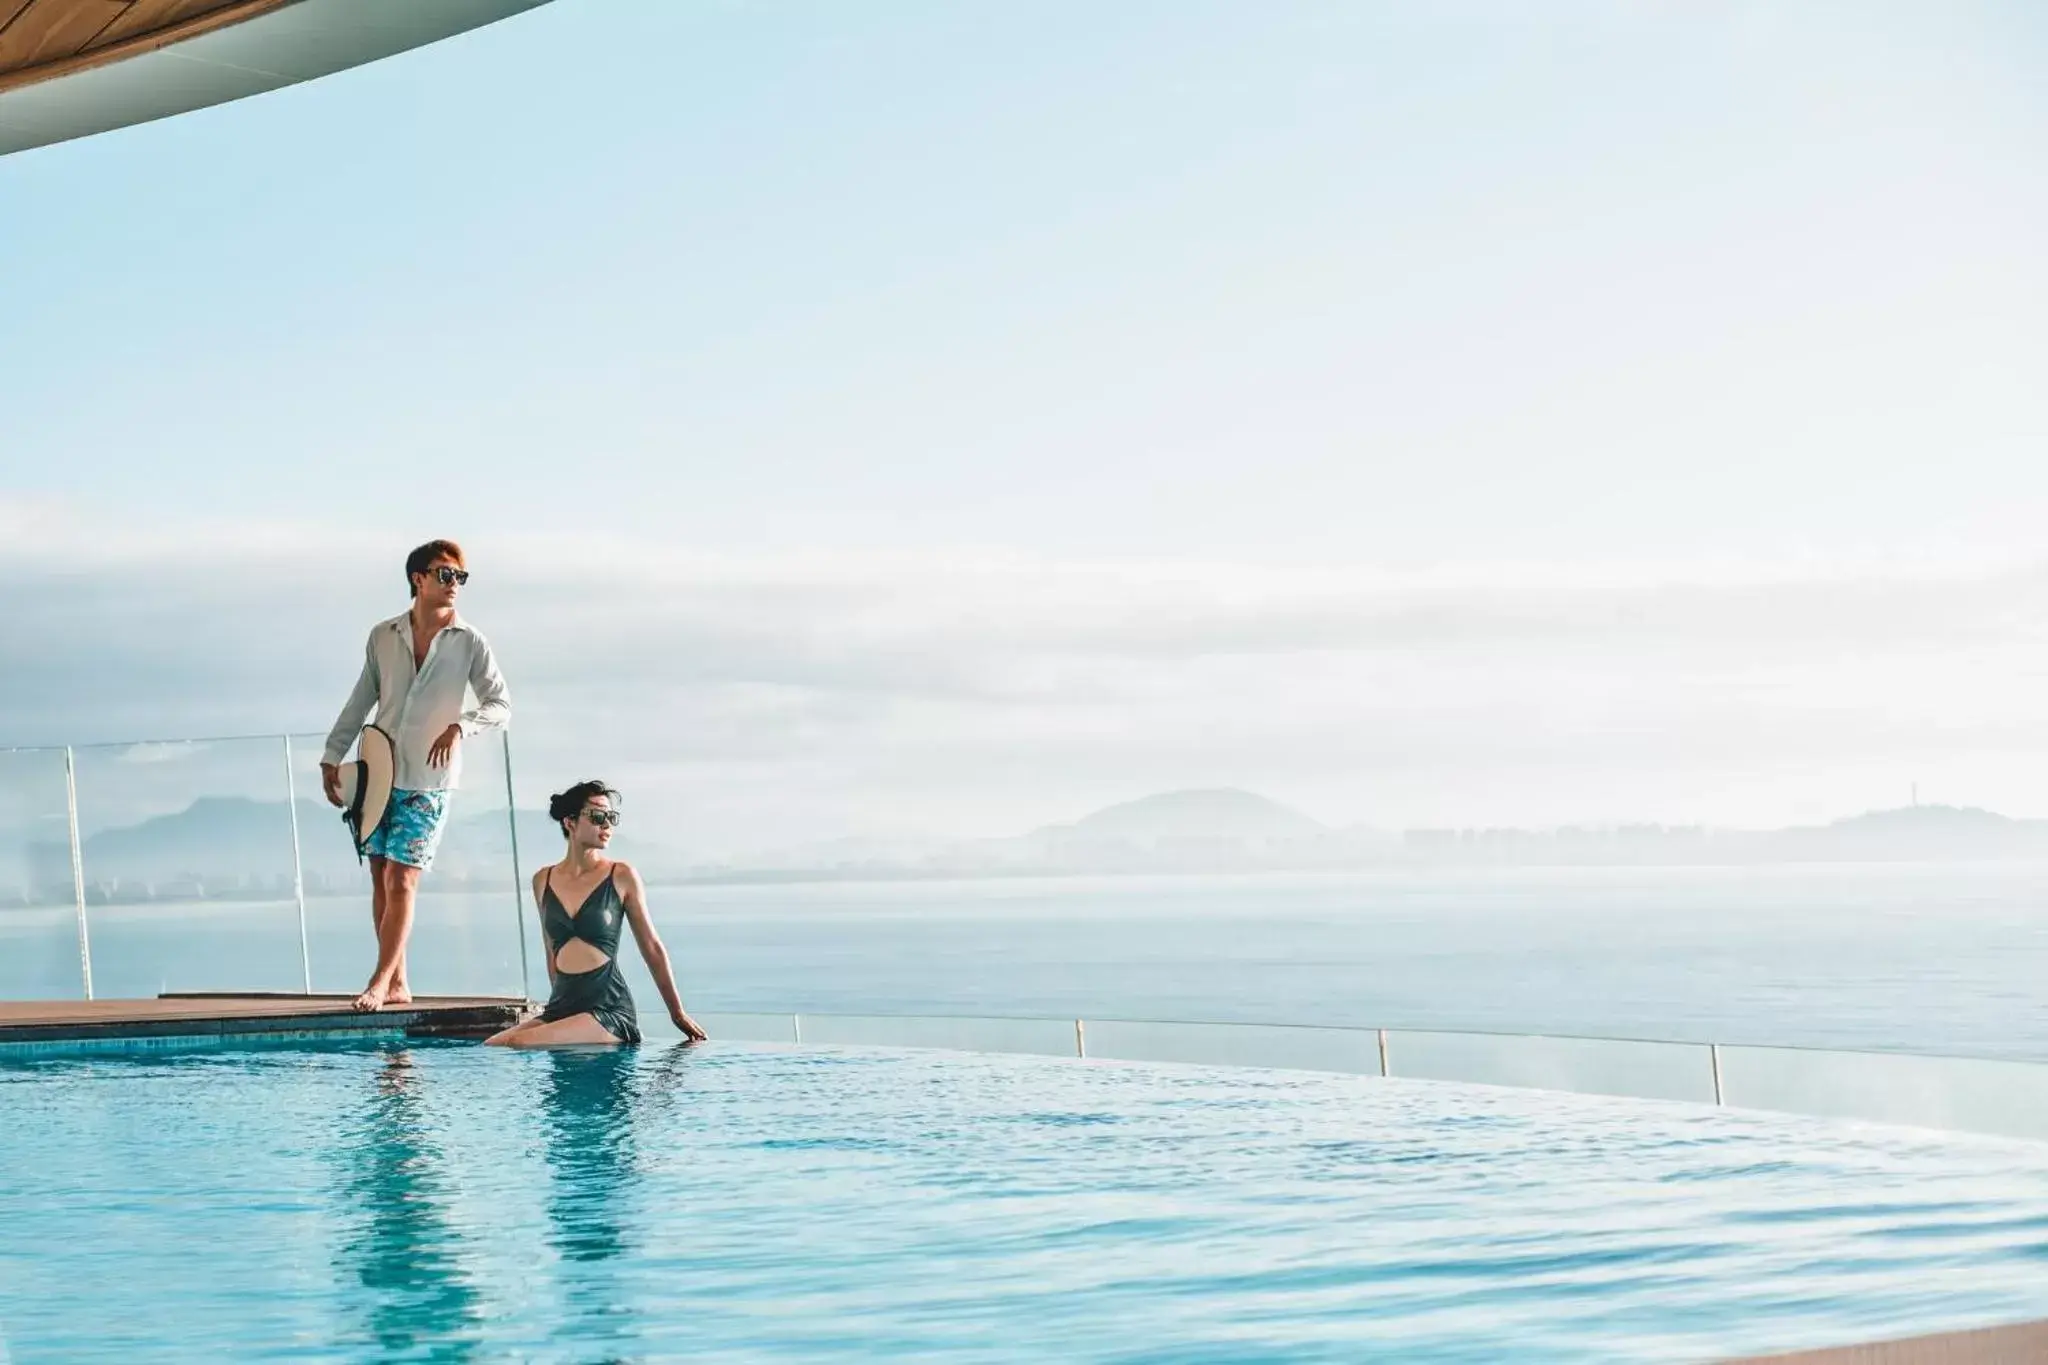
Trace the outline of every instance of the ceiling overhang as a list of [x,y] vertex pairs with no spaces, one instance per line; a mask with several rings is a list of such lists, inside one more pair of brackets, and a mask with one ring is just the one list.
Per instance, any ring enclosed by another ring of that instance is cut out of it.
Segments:
[[0,154],[36,147],[223,103],[331,73],[457,34],[537,6],[546,0],[0,0]]

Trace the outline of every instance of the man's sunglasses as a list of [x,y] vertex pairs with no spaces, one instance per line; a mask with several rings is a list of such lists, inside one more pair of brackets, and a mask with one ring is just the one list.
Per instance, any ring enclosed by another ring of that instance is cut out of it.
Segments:
[[466,585],[469,580],[470,574],[466,569],[460,569],[444,565],[438,567],[435,571],[435,576],[438,582],[443,585]]
[[583,815],[594,825],[600,828],[617,827],[621,818],[621,813],[617,811],[592,808],[584,810]]

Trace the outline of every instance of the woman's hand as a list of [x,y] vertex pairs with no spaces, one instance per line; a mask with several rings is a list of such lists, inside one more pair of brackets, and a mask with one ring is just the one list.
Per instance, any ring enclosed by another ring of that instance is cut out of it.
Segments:
[[708,1036],[705,1032],[686,1012],[678,1011],[672,1015],[673,1022],[682,1033],[687,1041],[692,1043],[706,1041]]

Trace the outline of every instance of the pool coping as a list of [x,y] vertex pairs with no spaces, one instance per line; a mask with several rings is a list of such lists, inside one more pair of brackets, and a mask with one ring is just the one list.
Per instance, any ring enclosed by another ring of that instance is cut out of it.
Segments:
[[1721,1365],[2004,1365],[2048,1359],[2048,1319],[2044,1319],[1910,1337],[1727,1360]]

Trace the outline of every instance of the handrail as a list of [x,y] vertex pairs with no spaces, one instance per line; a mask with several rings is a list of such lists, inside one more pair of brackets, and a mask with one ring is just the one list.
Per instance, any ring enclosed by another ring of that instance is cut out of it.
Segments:
[[214,744],[275,740],[288,735],[303,736],[328,733],[325,728],[316,726],[284,730],[274,730],[228,735],[151,737],[83,742],[68,744],[28,744],[0,745],[0,753],[50,753],[61,752],[68,748],[75,750],[93,750],[131,748],[147,745]]
[[904,1011],[885,1008],[854,1013],[778,1010],[735,1010],[719,1012],[738,1017],[792,1017],[840,1019],[1014,1023],[1075,1022],[1206,1028],[1234,1027],[1341,1033],[1413,1033],[1487,1039],[1540,1039],[1567,1042],[1616,1043],[1708,1049],[1727,1048],[1946,1061],[2010,1063],[2048,1067],[2048,1055],[2038,1059],[1893,1048],[1839,1048],[1800,1043],[1735,1042],[1698,1037],[1673,1037],[1631,1033],[1533,1032],[1463,1026],[1455,1027],[1426,1024],[1333,1023],[1284,1019],[1214,1019],[1090,1013],[1081,1020],[1034,1014],[990,1013],[969,1014],[952,1011]]

